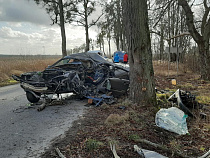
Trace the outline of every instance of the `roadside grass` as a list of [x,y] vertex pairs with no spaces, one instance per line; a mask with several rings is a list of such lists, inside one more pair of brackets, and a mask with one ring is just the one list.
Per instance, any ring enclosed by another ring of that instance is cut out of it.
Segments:
[[45,69],[47,66],[52,64],[58,60],[60,58],[56,57],[52,58],[34,57],[26,57],[28,58],[20,57],[6,57],[0,59],[0,87],[3,86],[17,83],[11,78],[12,74],[19,75],[25,72],[37,71],[41,71]]
[[96,150],[101,147],[104,146],[104,143],[101,142],[94,139],[87,139],[86,143],[85,141],[85,146],[88,151],[91,151]]
[[18,82],[12,79],[7,79],[7,80],[0,82],[0,87],[11,85],[19,83]]

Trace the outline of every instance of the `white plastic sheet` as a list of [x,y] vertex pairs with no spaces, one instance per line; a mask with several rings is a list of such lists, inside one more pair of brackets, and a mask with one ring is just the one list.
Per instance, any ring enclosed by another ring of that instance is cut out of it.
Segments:
[[148,158],[169,158],[167,157],[166,157],[154,151],[143,149],[140,148],[136,145],[134,145],[134,151],[136,151],[141,157]]
[[187,115],[181,110],[175,107],[170,107],[172,108],[166,109],[162,108],[156,113],[155,122],[157,126],[163,128],[172,132],[174,132],[180,135],[184,135],[188,133],[188,130],[186,121]]

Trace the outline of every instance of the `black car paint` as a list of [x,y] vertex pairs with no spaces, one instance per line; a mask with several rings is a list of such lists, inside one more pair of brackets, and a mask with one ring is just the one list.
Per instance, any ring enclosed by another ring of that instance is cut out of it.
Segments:
[[[51,94],[55,94],[68,93],[72,92],[87,98],[93,96],[96,98],[101,98],[101,96],[107,93],[112,92],[113,97],[117,97],[121,95],[126,93],[129,85],[129,69],[115,64],[106,60],[101,56],[96,53],[84,53],[72,54],[61,59],[52,65],[47,67],[44,71],[40,72],[33,72],[25,73],[20,76],[13,75],[13,78],[18,81],[20,81],[21,86],[26,92],[27,97],[30,102],[37,102],[38,98],[42,95]],[[28,98],[28,96],[32,96],[32,98]]]

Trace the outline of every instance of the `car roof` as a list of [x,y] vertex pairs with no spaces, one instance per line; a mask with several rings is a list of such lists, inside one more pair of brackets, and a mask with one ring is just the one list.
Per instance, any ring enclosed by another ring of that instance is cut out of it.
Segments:
[[101,53],[102,52],[103,54],[103,51],[99,50],[94,50],[86,52],[89,53],[96,53],[100,52]]
[[64,57],[64,59],[72,58],[76,59],[85,60],[90,60],[91,59],[98,62],[107,63],[107,59],[106,61],[102,56],[98,55],[98,53],[82,52],[84,53],[79,53],[71,54],[67,56]]
[[124,51],[118,51],[114,52],[114,54],[118,53],[122,54],[120,53],[127,53]]

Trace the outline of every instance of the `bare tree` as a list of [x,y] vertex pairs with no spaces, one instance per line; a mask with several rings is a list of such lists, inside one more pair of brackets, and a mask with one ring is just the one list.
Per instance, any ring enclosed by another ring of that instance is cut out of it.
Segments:
[[210,29],[210,16],[209,14],[210,10],[210,6],[207,6],[210,4],[207,4],[207,0],[203,0],[204,12],[202,19],[201,24],[200,30],[197,29],[195,25],[195,21],[194,16],[192,10],[190,6],[186,0],[178,0],[178,4],[181,5],[185,12],[186,18],[186,22],[190,33],[194,40],[197,44],[199,49],[199,55],[200,61],[201,75],[202,79],[209,80],[210,80],[210,58],[209,47]]
[[105,33],[106,32],[102,31],[97,35],[97,43],[99,46],[100,50],[102,50],[102,47],[104,52],[104,39]]
[[123,14],[125,25],[126,30],[126,34],[128,45],[129,62],[130,70],[130,90],[129,95],[130,99],[136,103],[150,103],[155,104],[156,102],[155,88],[154,79],[154,73],[152,63],[152,57],[151,44],[149,28],[148,21],[147,0],[122,0],[123,8]]
[[[106,37],[108,43],[109,53],[109,57],[111,57],[111,37],[112,39],[111,35],[112,27],[110,18],[106,15],[108,14],[105,15],[106,22],[99,22],[97,26],[101,29],[101,31],[98,36],[97,41],[98,41],[97,43],[103,42],[104,45],[104,40],[102,38]],[[101,46],[100,44],[100,48],[101,50]]]
[[76,17],[77,18],[73,21],[77,22],[78,27],[79,26],[81,26],[85,27],[86,37],[86,47],[85,51],[89,51],[90,47],[89,32],[89,28],[96,24],[99,20],[103,14],[100,15],[96,20],[92,20],[92,21],[93,22],[89,23],[88,19],[90,16],[95,10],[96,1],[94,0],[78,0],[77,5],[77,9],[75,13]]
[[106,2],[103,4],[102,5],[104,9],[105,12],[105,16],[104,21],[102,24],[104,25],[100,25],[101,29],[105,29],[106,31],[107,39],[109,46],[109,53],[111,56],[111,49],[110,45],[111,43],[111,39],[113,39],[116,45],[117,50],[126,50],[125,38],[124,31],[125,31],[124,28],[122,14],[122,9],[121,0],[111,0],[110,2]]
[[[162,60],[164,56],[163,57],[164,45],[164,41],[168,41],[167,42],[169,49],[172,47],[182,47],[184,51],[183,50],[182,55],[183,57],[185,51],[190,47],[189,42],[191,38],[190,38],[189,34],[186,34],[188,31],[186,24],[186,19],[182,8],[179,6],[177,1],[169,0],[156,0],[158,1],[154,1],[153,7],[150,14],[151,14],[150,18],[153,19],[152,28],[151,26],[152,33],[156,33],[154,34],[159,36],[156,37],[159,38],[160,50],[160,54],[159,59]],[[170,54],[168,54],[169,61],[170,60]],[[178,36],[181,35],[183,36]]]
[[44,6],[48,14],[49,14],[52,21],[52,24],[57,24],[59,25],[61,30],[62,44],[62,55],[65,56],[67,55],[66,48],[66,41],[65,24],[67,18],[68,20],[68,22],[72,20],[73,16],[72,15],[72,11],[75,10],[75,6],[73,1],[66,1],[63,5],[63,1],[61,0],[33,0],[37,3],[36,4]]

